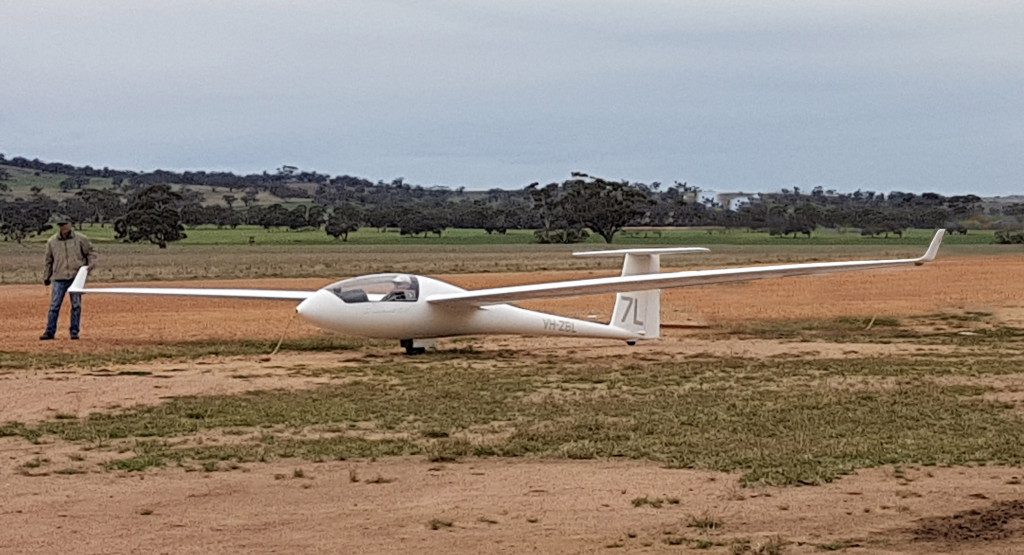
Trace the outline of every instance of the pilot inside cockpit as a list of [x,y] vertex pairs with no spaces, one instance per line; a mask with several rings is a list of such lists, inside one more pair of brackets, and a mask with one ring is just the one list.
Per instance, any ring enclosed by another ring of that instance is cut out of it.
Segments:
[[380,300],[384,302],[395,301],[415,301],[417,297],[417,292],[412,277],[405,275],[397,275],[392,280],[393,289]]
[[346,303],[385,302],[415,302],[418,298],[419,285],[416,276],[404,274],[376,274],[343,280],[331,285],[326,288]]

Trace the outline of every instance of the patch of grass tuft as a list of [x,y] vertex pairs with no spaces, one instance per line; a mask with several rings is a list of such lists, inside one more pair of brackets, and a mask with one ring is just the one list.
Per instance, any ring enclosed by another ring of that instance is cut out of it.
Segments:
[[681,502],[679,499],[674,497],[664,498],[650,498],[646,496],[632,499],[632,505],[635,507],[649,506],[655,508],[661,508],[664,504],[677,505]]
[[449,520],[435,518],[428,521],[428,527],[432,530],[438,530],[444,528],[449,528],[453,526],[453,521]]
[[721,528],[723,522],[719,519],[714,517],[707,513],[705,513],[699,516],[692,516],[686,526],[694,528],[704,531],[709,531]]
[[61,469],[54,471],[55,474],[64,475],[69,475],[84,474],[88,471],[80,468],[69,467],[67,468]]
[[[0,367],[7,369],[44,369],[74,367],[83,368],[101,368],[114,365],[123,365],[167,359],[176,360],[188,360],[211,356],[252,356],[265,355],[274,349],[277,341],[269,340],[202,341],[185,342],[157,345],[133,346],[132,348],[88,353],[42,353],[11,351],[0,351]],[[308,338],[285,339],[280,347],[281,351],[342,351],[360,348],[366,343],[358,339],[349,339],[332,336],[320,336]],[[136,375],[142,377],[152,375],[147,371],[124,370],[116,374],[111,373],[102,375]]]
[[107,469],[118,470],[122,470],[132,472],[142,471],[148,468],[165,465],[165,461],[162,457],[151,455],[142,455],[126,459],[117,460],[107,464]]

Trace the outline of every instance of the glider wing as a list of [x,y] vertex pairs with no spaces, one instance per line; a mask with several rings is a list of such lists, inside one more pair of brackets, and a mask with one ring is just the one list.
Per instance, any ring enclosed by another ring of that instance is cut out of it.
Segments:
[[734,268],[634,275],[505,287],[434,295],[426,298],[427,302],[440,305],[464,305],[481,306],[539,299],[662,289],[795,276],[833,273],[908,265],[921,265],[934,259],[946,230],[937,230],[926,253],[920,258],[796,264]]
[[70,293],[93,293],[116,294],[151,295],[197,296],[204,297],[239,298],[277,300],[288,300],[301,301],[311,296],[314,291],[276,290],[244,289],[171,288],[128,287],[96,288],[85,288],[89,267],[83,266],[77,274],[69,289]]

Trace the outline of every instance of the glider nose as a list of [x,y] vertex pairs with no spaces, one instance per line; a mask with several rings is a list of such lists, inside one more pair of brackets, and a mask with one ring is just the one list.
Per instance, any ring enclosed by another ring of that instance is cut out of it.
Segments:
[[[326,317],[329,313],[332,305],[331,298],[325,298],[325,291],[318,291],[298,304],[295,310],[301,316],[316,323],[318,323]],[[334,297],[328,293],[326,297]]]
[[347,313],[340,299],[329,290],[319,290],[301,302],[296,307],[296,312],[307,321],[320,328],[332,331],[344,331],[352,315]]

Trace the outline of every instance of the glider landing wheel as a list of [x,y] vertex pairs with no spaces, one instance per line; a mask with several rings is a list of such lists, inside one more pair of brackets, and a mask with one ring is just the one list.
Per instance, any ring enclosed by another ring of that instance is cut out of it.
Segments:
[[635,346],[637,342],[636,340],[627,340],[626,343],[629,346]]
[[412,339],[404,339],[400,341],[400,345],[405,349],[407,355],[420,355],[426,353],[426,346],[418,345],[416,341]]

